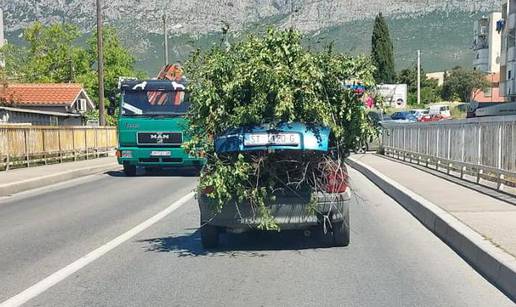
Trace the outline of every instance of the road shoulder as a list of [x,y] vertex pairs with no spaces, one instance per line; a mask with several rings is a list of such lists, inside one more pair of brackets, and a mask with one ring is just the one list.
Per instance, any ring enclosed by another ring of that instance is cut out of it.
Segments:
[[106,157],[97,159],[75,162],[70,162],[30,168],[26,168],[1,172],[0,175],[0,197],[7,196],[17,193],[50,185],[81,177],[87,176],[112,170],[118,169],[119,167],[114,157]]
[[[413,170],[417,173],[410,176],[419,177],[420,185],[408,182],[401,182],[404,176],[396,176],[396,181],[384,173],[394,174],[388,171],[390,167],[396,167],[396,173],[402,173],[398,163],[378,157],[374,158],[368,158],[372,155],[352,156],[348,161],[352,167],[359,171],[405,208],[430,230],[466,260],[479,272],[508,295],[512,300],[516,300],[516,257],[505,251],[503,245],[494,245],[489,236],[474,230],[464,220],[467,214],[475,214],[477,219],[487,212],[491,213],[495,212],[493,201],[483,207],[483,202],[474,203],[474,200],[478,193],[479,197],[488,197],[471,190],[466,197],[460,193],[454,193],[452,203],[443,205],[443,201],[428,200],[425,196],[436,192],[443,179],[427,174],[423,180],[421,171]],[[514,206],[507,204],[506,210],[511,214],[515,214],[511,210]],[[443,195],[447,195],[452,191],[440,189]],[[468,210],[468,198],[472,204],[471,210]],[[500,209],[500,214],[506,214],[505,209]],[[492,224],[485,216],[486,223]],[[508,237],[512,230],[508,229]],[[448,181],[447,185],[454,185]],[[497,232],[504,232],[499,228]],[[405,173],[405,178],[410,179]],[[502,208],[504,204],[499,204]],[[509,249],[509,245],[504,247]]]

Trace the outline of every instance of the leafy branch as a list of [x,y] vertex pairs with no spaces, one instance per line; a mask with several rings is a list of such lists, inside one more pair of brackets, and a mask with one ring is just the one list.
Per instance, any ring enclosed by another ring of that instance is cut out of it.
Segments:
[[[207,165],[200,181],[200,187],[213,189],[208,196],[214,200],[219,210],[227,204],[247,202],[255,208],[263,229],[278,229],[266,204],[273,200],[279,190],[287,188],[301,192],[305,190],[312,192],[323,191],[325,183],[320,181],[326,167],[342,168],[344,157],[348,151],[375,133],[375,129],[368,122],[365,109],[360,97],[344,87],[344,81],[360,79],[367,84],[374,84],[373,73],[375,69],[368,57],[355,57],[335,53],[331,46],[319,53],[308,50],[301,44],[302,34],[292,30],[284,31],[270,28],[264,36],[249,35],[245,40],[234,43],[226,50],[216,47],[204,53],[196,51],[186,65],[186,71],[190,79],[189,89],[191,93],[192,110],[190,114],[190,134],[192,138],[185,146],[192,154],[207,157]],[[219,155],[214,152],[213,138],[234,127],[265,124],[275,125],[283,122],[299,122],[314,126],[320,124],[330,128],[332,133],[332,153],[323,156],[312,153],[260,153],[241,155]]]

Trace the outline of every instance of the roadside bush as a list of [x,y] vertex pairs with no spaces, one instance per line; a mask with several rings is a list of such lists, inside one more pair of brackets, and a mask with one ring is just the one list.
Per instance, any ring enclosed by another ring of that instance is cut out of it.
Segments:
[[[333,144],[342,160],[346,152],[360,144],[361,140],[369,138],[375,131],[368,123],[363,103],[352,91],[344,88],[344,80],[358,79],[370,84],[374,84],[373,74],[374,68],[368,57],[354,57],[335,53],[331,46],[319,53],[308,50],[301,45],[301,33],[291,30],[285,31],[270,29],[262,36],[250,36],[226,49],[214,48],[206,53],[196,52],[187,63],[186,72],[190,79],[189,90],[191,95],[190,132],[192,139],[186,146],[192,154],[207,157],[207,165],[200,179],[200,189],[208,187],[213,191],[208,195],[219,203],[219,208],[229,203],[246,201],[255,206],[262,222],[261,229],[275,229],[276,225],[265,204],[270,199],[278,177],[277,170],[282,165],[275,164],[278,155],[270,154],[246,156],[241,155],[221,156],[214,152],[214,137],[234,127],[268,123],[274,126],[282,122],[300,122],[308,124],[320,124],[330,128],[334,137]],[[307,183],[314,185],[314,183],[302,178]]]

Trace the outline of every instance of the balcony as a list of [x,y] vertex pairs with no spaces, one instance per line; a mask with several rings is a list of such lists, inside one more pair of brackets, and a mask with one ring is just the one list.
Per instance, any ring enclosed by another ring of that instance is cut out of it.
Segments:
[[506,81],[501,81],[499,87],[500,85],[499,89],[500,93],[502,96],[506,96]]
[[516,13],[512,13],[511,15],[510,13],[507,23],[507,28],[510,30],[512,30],[516,28]]
[[488,65],[489,61],[489,49],[481,49],[476,51],[476,57],[473,62],[473,66],[486,65]]
[[514,80],[507,80],[505,83],[505,96],[514,96],[516,93],[514,91]]
[[508,94],[510,90],[510,94],[506,95],[509,96],[516,96],[516,81],[514,80],[508,80],[507,83],[507,92]]
[[477,40],[476,38],[473,44],[473,50],[475,51],[484,49],[488,49],[489,47],[488,40],[484,38],[479,37]]
[[507,62],[509,63],[516,62],[516,47],[511,47],[508,49],[507,56]]
[[508,0],[509,8],[509,14],[514,13],[516,13],[516,1],[514,0]]

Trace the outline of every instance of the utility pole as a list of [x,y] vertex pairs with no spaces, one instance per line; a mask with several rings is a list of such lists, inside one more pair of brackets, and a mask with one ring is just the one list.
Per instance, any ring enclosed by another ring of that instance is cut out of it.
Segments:
[[164,65],[168,65],[169,63],[168,44],[168,37],[167,20],[167,16],[165,11],[163,14],[163,26],[164,44],[164,61],[165,61]]
[[289,20],[290,28],[293,29],[293,15],[294,11],[293,6],[293,0],[290,0],[290,9]]
[[417,57],[417,104],[420,105],[421,103],[421,52],[419,49],[417,52],[418,59]]
[[98,80],[99,112],[99,123],[101,127],[106,125],[105,115],[104,96],[104,70],[103,47],[103,23],[102,12],[103,0],[96,0],[97,8],[97,41],[98,63]]

